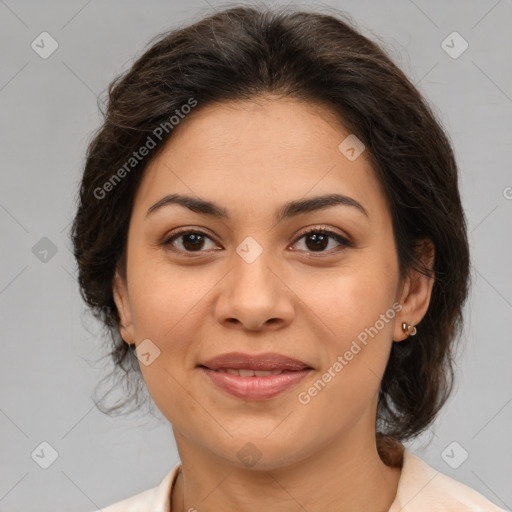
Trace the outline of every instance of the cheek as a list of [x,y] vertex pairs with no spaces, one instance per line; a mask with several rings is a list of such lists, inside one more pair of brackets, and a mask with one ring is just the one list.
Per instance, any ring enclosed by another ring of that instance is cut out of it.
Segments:
[[154,261],[146,254],[141,254],[139,259],[133,258],[129,282],[131,299],[133,328],[137,345],[147,338],[156,345],[158,357],[148,366],[140,365],[143,376],[149,391],[155,402],[163,410],[167,410],[172,405],[172,410],[179,409],[181,400],[190,405],[190,398],[185,391],[190,374],[194,353],[194,341],[205,321],[205,309],[208,299],[208,291],[215,287],[218,277],[206,268],[201,270],[197,267],[180,267],[171,265],[168,261]]
[[169,267],[163,268],[157,264],[139,265],[131,274],[130,290],[132,310],[132,321],[136,344],[140,344],[145,340],[151,340],[149,344],[145,341],[152,362],[144,365],[144,355],[141,356],[140,368],[149,393],[158,407],[167,414],[185,414],[186,410],[181,410],[181,402],[186,402],[189,409],[194,407],[193,401],[187,398],[184,389],[188,378],[187,374],[186,363],[191,341],[191,325],[197,325],[201,320],[200,310],[197,306],[200,299],[199,286],[196,293],[193,287],[184,285],[185,278],[179,277],[177,272],[170,274]]
[[393,271],[389,267],[387,272],[379,272],[379,265],[383,266],[382,262],[366,258],[357,264],[341,268],[322,279],[299,278],[294,281],[294,288],[300,297],[306,297],[305,302],[315,314],[315,321],[330,341],[330,347],[340,351],[347,348],[351,341],[360,336],[364,342],[364,334],[369,329],[374,332],[373,328],[377,322],[378,334],[384,337],[391,335],[393,328],[392,320],[396,314],[393,307],[396,284]]
[[365,257],[360,259],[357,265],[342,269],[330,277],[328,286],[319,286],[314,288],[308,299],[308,304],[318,315],[316,322],[322,333],[323,347],[325,351],[322,363],[322,373],[318,387],[322,396],[317,402],[326,406],[331,399],[334,403],[340,403],[349,408],[363,407],[374,395],[378,389],[388,360],[392,342],[395,318],[400,306],[394,302],[395,280],[394,270],[380,258]]
[[327,409],[334,429],[348,427],[356,422],[372,403],[376,402],[380,385],[387,363],[392,342],[393,320],[397,311],[392,307],[383,307],[386,301],[382,300],[383,308],[372,302],[366,302],[362,310],[351,310],[352,303],[338,303],[338,320],[343,312],[348,312],[345,321],[338,321],[337,335],[326,338],[325,349],[325,358],[316,378],[308,388],[301,388],[298,392],[303,394],[297,398],[299,403],[311,408],[308,413],[309,418],[324,415]]
[[176,333],[195,316],[195,311],[205,293],[214,283],[212,276],[202,279],[196,274],[200,272],[192,267],[188,268],[174,266],[166,261],[156,261],[146,254],[138,259],[139,265],[134,257],[130,278],[130,290],[132,310],[132,320],[137,339],[143,337],[158,340],[162,343],[169,338],[180,338]]

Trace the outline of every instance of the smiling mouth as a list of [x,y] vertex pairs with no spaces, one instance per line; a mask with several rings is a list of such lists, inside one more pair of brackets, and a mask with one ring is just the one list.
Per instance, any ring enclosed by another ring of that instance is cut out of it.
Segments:
[[217,389],[223,393],[246,401],[255,401],[268,400],[272,398],[277,397],[297,386],[314,369],[308,368],[301,370],[276,370],[262,371],[247,369],[225,369],[213,370],[204,366],[198,366],[202,373],[207,377],[210,384],[214,383],[214,389]]
[[226,395],[247,401],[261,401],[277,397],[297,386],[314,369],[303,362],[280,354],[270,353],[253,355],[244,353],[237,353],[233,352],[217,356],[196,366],[207,379],[208,384],[213,384],[214,388]]
[[280,375],[284,373],[291,373],[298,370],[288,370],[284,369],[280,370],[255,370],[249,369],[227,368],[221,368],[214,370],[205,366],[200,367],[210,370],[214,371],[218,373],[226,373],[232,375],[236,375],[242,377],[265,377],[273,375]]
[[[201,361],[198,366],[202,366],[214,371],[219,371],[223,370],[227,372],[237,371],[243,374],[249,371],[283,371],[299,371],[311,367],[304,362],[278,353],[270,353],[254,354],[238,352],[231,352],[218,355],[205,361]],[[253,376],[248,374],[245,376]]]

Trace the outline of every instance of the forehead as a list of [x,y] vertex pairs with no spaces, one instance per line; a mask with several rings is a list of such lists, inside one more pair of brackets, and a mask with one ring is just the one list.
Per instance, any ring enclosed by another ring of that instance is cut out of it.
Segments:
[[148,165],[136,198],[136,205],[148,207],[164,195],[174,191],[195,195],[231,205],[235,213],[249,209],[256,211],[273,202],[278,203],[312,195],[335,193],[349,195],[367,206],[371,217],[386,207],[383,192],[364,150],[355,160],[350,160],[339,146],[351,135],[333,112],[323,105],[291,99],[267,97],[254,100],[216,103],[200,107],[182,121],[174,130],[172,136],[158,154]]

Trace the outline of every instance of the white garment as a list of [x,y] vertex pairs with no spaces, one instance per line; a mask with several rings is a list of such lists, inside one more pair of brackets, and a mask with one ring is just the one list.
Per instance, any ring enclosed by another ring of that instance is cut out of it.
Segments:
[[[428,465],[421,459],[405,448],[403,456],[403,463],[396,496],[388,512],[506,512],[498,507],[474,489],[437,471]],[[171,488],[182,464],[178,464],[167,474],[158,486],[106,507],[100,512],[171,512],[170,501]]]

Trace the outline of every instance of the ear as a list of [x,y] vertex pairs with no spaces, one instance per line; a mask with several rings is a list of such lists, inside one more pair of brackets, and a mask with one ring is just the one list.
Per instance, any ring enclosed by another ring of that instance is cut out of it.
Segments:
[[407,338],[408,334],[403,332],[402,327],[403,322],[415,326],[420,322],[428,310],[434,282],[434,262],[435,252],[434,245],[430,239],[422,239],[418,244],[417,250],[421,252],[421,262],[429,271],[432,277],[428,277],[414,270],[411,270],[402,287],[399,299],[402,308],[396,316],[396,320],[394,332],[394,341],[401,341]]
[[131,310],[127,287],[125,279],[120,274],[118,268],[116,271],[113,282],[113,295],[120,319],[120,334],[124,341],[129,344],[134,344],[135,335],[134,335],[131,314]]

